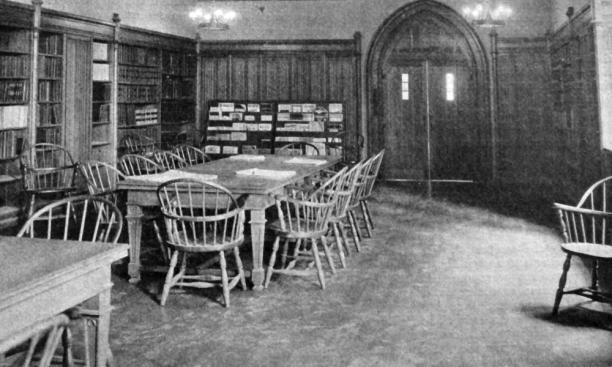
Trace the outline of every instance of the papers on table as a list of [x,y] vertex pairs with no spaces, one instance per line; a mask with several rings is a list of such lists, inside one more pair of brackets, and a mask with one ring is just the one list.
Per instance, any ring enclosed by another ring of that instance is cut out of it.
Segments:
[[284,161],[284,163],[293,164],[318,165],[322,165],[326,163],[328,161],[319,159],[314,159],[299,157],[295,157],[288,160]]
[[235,155],[228,157],[233,160],[253,161],[263,161],[265,160],[265,156],[261,155],[243,154],[237,154],[239,155]]
[[280,180],[292,177],[292,176],[297,175],[295,171],[271,170],[255,168],[250,168],[252,169],[248,169],[237,171],[236,170],[236,174],[240,176],[248,176],[264,178],[269,179],[275,179]]
[[165,172],[154,174],[135,176],[129,177],[133,179],[140,180],[150,182],[160,183],[175,179],[193,179],[201,181],[209,181],[217,179],[217,175],[209,174],[201,174],[195,173],[176,170],[170,170]]

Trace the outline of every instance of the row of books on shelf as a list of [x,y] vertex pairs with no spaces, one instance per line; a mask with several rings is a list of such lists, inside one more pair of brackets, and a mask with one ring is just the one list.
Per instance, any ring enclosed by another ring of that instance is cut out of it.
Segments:
[[273,122],[273,114],[258,114],[238,112],[226,112],[216,111],[211,108],[209,111],[208,118],[209,121],[246,121],[250,122],[261,121],[266,121]]
[[0,55],[0,77],[8,77],[27,78],[28,76],[29,67],[30,59],[28,55]]
[[158,98],[158,90],[157,86],[153,85],[119,85],[118,90],[118,102],[138,103],[155,102]]
[[[210,104],[208,114],[208,121],[272,121],[276,120],[279,126],[284,126],[280,123],[304,122],[306,125],[289,125],[287,129],[303,129],[311,131],[322,131],[321,126],[327,123],[327,128],[332,131],[343,131],[344,121],[343,105],[340,103],[301,103],[297,104],[287,103],[279,103],[275,109],[273,103],[244,103],[222,102],[214,102]],[[308,124],[309,128],[305,127]]]
[[229,133],[225,133],[209,134],[207,137],[207,141],[247,141],[247,133],[245,132],[233,132]]
[[38,101],[57,101],[61,100],[62,96],[61,91],[61,82],[58,80],[38,80]]
[[135,109],[135,125],[145,125],[154,124],[158,122],[158,110],[157,106],[153,105],[149,105],[144,107]]
[[343,105],[340,103],[278,103],[278,113],[313,113],[317,114],[334,113],[343,113]]
[[38,104],[38,125],[41,126],[54,125],[62,123],[61,112],[62,105],[58,103],[54,104]]
[[119,65],[118,70],[118,75],[120,82],[128,83],[141,84],[158,84],[160,79],[160,72],[155,69],[149,69],[131,65]]
[[4,159],[13,158],[17,156],[21,150],[23,142],[23,131],[15,130],[0,130],[0,159]]
[[62,145],[62,138],[61,129],[58,125],[57,127],[47,128],[38,128],[36,135],[36,143],[49,143],[53,144]]
[[263,114],[270,114],[270,115],[274,113],[274,103],[246,103],[224,102],[211,102],[209,108],[209,112],[214,114],[225,113],[240,113]]
[[0,103],[22,103],[27,102],[28,98],[28,84],[29,84],[27,80],[0,80]]
[[94,82],[93,85],[92,93],[92,97],[94,101],[110,101],[111,98],[112,86],[110,83],[100,82]]
[[219,126],[209,125],[207,128],[208,131],[272,131],[273,127],[272,123],[249,123],[235,122],[230,126]]
[[92,115],[92,121],[95,123],[105,123],[110,122],[110,104],[106,103],[102,103],[98,104],[94,104],[93,106]]
[[311,121],[304,123],[301,122],[297,123],[294,122],[292,123],[284,122],[286,123],[279,123],[276,128],[276,132],[293,132],[297,131],[310,132],[325,132],[325,125],[324,121]]
[[177,75],[196,75],[197,62],[195,56],[188,56],[178,53],[172,53],[168,52],[163,54],[162,59],[162,65],[164,73],[168,74]]
[[158,109],[156,105],[138,106],[130,104],[118,105],[118,121],[120,126],[134,126],[156,124],[158,121]]
[[170,99],[193,98],[195,94],[195,84],[193,80],[187,79],[175,79],[165,78],[162,84],[162,94],[163,98]]
[[[222,146],[220,145],[205,145],[204,152],[208,154],[221,154],[234,155],[239,153],[239,146],[229,145]],[[259,152],[255,146],[242,146],[241,149],[243,154],[254,154],[255,152]],[[249,148],[252,147],[252,149]]]
[[48,54],[59,55],[63,54],[63,39],[62,35],[57,34],[51,35],[46,35],[42,34],[39,39],[39,52],[44,54]]
[[148,48],[126,45],[120,45],[119,52],[118,62],[125,64],[134,64],[146,66],[159,66],[159,60],[158,51],[152,48]]
[[4,129],[23,129],[27,127],[28,121],[28,105],[13,105],[11,106],[0,106],[0,131]]
[[60,58],[54,58],[50,57],[41,56],[39,57],[38,74],[39,78],[58,78],[62,77],[62,64],[63,60]]

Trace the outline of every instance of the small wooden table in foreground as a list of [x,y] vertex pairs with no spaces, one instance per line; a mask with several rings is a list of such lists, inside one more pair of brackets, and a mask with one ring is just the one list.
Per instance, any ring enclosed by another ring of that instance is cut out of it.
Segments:
[[[264,272],[263,263],[264,235],[266,222],[265,209],[274,204],[274,195],[284,193],[284,187],[298,182],[338,163],[342,157],[332,156],[320,156],[307,158],[325,160],[324,164],[319,165],[305,164],[290,164],[285,162],[294,157],[288,156],[265,155],[265,161],[247,161],[228,158],[213,161],[183,169],[188,172],[217,175],[217,179],[212,181],[225,187],[237,196],[246,195],[245,209],[250,211],[251,244],[252,248],[253,266],[251,273],[251,279],[255,290],[263,289]],[[142,229],[143,207],[155,207],[159,205],[156,193],[158,184],[153,182],[147,182],[137,177],[130,177],[120,183],[117,188],[127,190],[127,215],[130,249],[130,261],[128,267],[130,282],[138,282],[140,278],[140,272],[149,270],[140,263],[140,246]],[[242,170],[256,168],[271,170],[296,171],[295,175],[289,178],[277,179],[237,175],[236,171]]]
[[97,297],[99,304],[99,316],[96,340],[97,347],[96,366],[105,366],[107,358],[109,328],[110,324],[111,263],[127,256],[128,245],[124,244],[116,244],[10,237],[0,237],[0,303],[0,340],[6,339],[17,332],[40,321],[61,313],[93,297]]

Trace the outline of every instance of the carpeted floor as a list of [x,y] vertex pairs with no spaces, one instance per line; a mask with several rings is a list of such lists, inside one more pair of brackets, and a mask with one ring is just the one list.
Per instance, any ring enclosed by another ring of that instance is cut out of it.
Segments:
[[[612,315],[599,305],[584,303],[584,299],[568,296],[562,301],[562,313],[554,319],[549,316],[564,256],[558,248],[559,239],[555,230],[480,209],[412,196],[399,188],[380,186],[371,205],[377,225],[374,238],[365,241],[363,251],[349,258],[349,267],[334,276],[328,276],[327,290],[318,289],[316,279],[281,277],[274,279],[269,289],[262,292],[234,290],[231,294],[232,306],[227,310],[209,296],[193,293],[171,294],[165,309],[159,306],[155,297],[160,278],[150,278],[139,287],[128,284],[122,276],[114,277],[111,343],[117,366],[396,366],[612,366]],[[584,276],[579,263],[573,263],[568,286],[579,284]]]

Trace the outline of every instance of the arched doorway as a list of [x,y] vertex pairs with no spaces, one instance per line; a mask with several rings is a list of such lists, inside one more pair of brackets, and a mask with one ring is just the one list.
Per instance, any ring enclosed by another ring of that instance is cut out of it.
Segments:
[[434,182],[438,181],[473,182],[486,180],[490,176],[491,158],[491,130],[489,120],[489,96],[487,64],[484,48],[472,27],[455,11],[447,6],[431,0],[419,0],[403,7],[386,20],[373,37],[368,56],[367,73],[369,151],[373,152],[386,148],[385,159],[381,172],[383,179],[390,180]]

